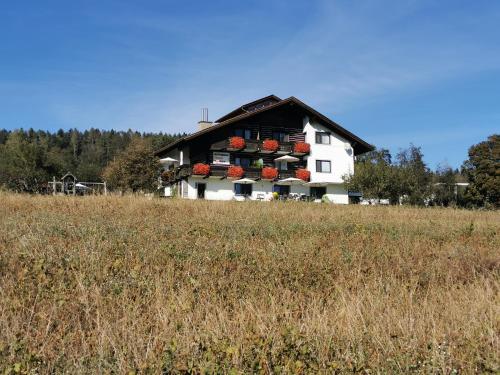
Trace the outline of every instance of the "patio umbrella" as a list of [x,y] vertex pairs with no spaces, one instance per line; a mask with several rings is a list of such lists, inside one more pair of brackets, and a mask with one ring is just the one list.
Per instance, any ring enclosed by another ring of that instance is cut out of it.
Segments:
[[163,164],[167,164],[165,165],[172,164],[178,162],[178,160],[173,158],[167,157],[168,158],[164,158],[160,159],[160,163]]
[[235,180],[231,181],[234,183],[245,184],[254,184],[255,182],[254,180],[246,178],[242,178],[244,179]]
[[303,185],[305,182],[301,179],[300,179],[292,177],[288,178],[280,180],[277,181],[276,184],[281,185],[291,185],[289,186],[297,185]]
[[275,159],[274,160],[274,161],[278,161],[293,162],[298,162],[300,160],[299,158],[288,155],[284,155],[284,156],[279,157]]

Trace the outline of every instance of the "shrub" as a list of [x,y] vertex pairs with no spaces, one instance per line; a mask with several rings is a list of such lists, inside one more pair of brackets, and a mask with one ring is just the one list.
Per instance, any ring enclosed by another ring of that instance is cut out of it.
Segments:
[[267,139],[263,141],[263,150],[269,151],[273,151],[274,152],[278,150],[279,144],[277,140],[271,140]]
[[276,168],[270,167],[264,167],[262,170],[262,178],[265,179],[272,180],[277,178],[278,176],[278,171]]
[[174,171],[170,170],[166,170],[168,171],[164,171],[161,173],[161,177],[163,181],[169,181],[174,175]]
[[240,166],[231,166],[228,168],[227,175],[228,177],[233,178],[240,178],[243,176],[244,172],[243,168]]
[[305,181],[309,181],[310,177],[310,171],[309,171],[305,169],[297,169],[296,172],[296,178],[297,178],[301,179]]
[[297,153],[309,153],[310,151],[310,145],[309,143],[301,142],[297,142],[294,146],[294,152]]
[[210,165],[202,163],[197,163],[193,166],[192,173],[195,175],[208,175],[210,172]]
[[233,136],[235,137],[231,137],[229,142],[230,146],[230,148],[237,149],[244,149],[246,144],[244,138],[237,136]]

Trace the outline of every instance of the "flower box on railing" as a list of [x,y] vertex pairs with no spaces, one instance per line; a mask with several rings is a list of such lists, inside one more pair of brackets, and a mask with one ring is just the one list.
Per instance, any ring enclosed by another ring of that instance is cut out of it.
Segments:
[[244,149],[246,144],[244,138],[238,136],[234,136],[229,139],[229,148],[237,150]]
[[276,168],[270,167],[264,167],[261,172],[263,181],[264,180],[273,180],[277,178],[278,176],[278,171]]
[[296,178],[302,179],[303,180],[307,182],[310,178],[310,171],[309,171],[305,169],[297,169],[296,172]]
[[195,163],[192,169],[192,174],[194,175],[198,175],[207,176],[210,172],[210,165],[202,163]]
[[244,171],[242,167],[240,166],[230,166],[227,171],[227,177],[230,179],[238,179],[243,177],[244,173]]
[[308,154],[310,151],[310,145],[309,143],[301,142],[297,142],[294,146],[294,153],[301,154]]
[[276,152],[278,149],[279,148],[279,144],[277,140],[271,140],[267,139],[263,141],[262,148],[263,151],[272,152]]

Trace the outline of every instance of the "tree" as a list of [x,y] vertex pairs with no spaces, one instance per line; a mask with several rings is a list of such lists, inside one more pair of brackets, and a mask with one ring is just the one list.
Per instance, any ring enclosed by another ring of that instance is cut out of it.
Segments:
[[81,132],[74,128],[68,131],[60,130],[54,133],[30,129],[26,131],[21,129],[16,131],[0,130],[0,186],[20,192],[38,192],[44,190],[47,186],[47,181],[52,180],[52,176],[60,177],[68,171],[73,173],[81,181],[99,181],[106,165],[128,146],[133,137],[148,139],[153,145],[153,149],[157,149],[181,136],[180,134],[169,135],[165,134],[140,133],[129,131],[110,131],[91,129]]
[[456,184],[456,174],[450,166],[444,165],[439,165],[434,175],[434,179],[432,187],[432,203],[436,205],[444,206],[446,207],[452,204],[457,204],[457,198],[458,192]]
[[423,154],[420,147],[416,147],[411,143],[409,148],[399,152],[397,156],[397,177],[395,180],[399,185],[399,190],[403,203],[408,203],[414,205],[424,205],[431,196],[431,190],[430,186],[431,180],[431,174],[423,159]]
[[103,177],[108,183],[110,187],[124,191],[130,190],[134,192],[141,191],[150,191],[155,190],[158,178],[161,168],[158,158],[154,156],[153,150],[151,142],[142,138],[135,136],[132,139],[128,147],[113,160],[108,165],[103,172]]
[[344,176],[344,182],[348,191],[357,191],[362,192],[364,198],[380,200],[381,199],[389,199],[393,204],[397,202],[399,194],[398,187],[394,180],[397,172],[391,163],[391,155],[387,149],[380,149],[361,155],[358,159],[355,165],[355,174],[348,176]]
[[472,205],[498,208],[500,205],[500,134],[490,135],[487,140],[474,145],[468,151],[469,159],[465,161],[462,167],[462,171],[468,177],[469,185],[465,193],[465,199]]

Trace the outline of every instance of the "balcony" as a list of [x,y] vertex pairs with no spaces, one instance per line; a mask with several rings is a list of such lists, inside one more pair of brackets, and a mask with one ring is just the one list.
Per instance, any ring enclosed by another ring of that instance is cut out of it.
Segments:
[[255,153],[259,151],[259,141],[255,140],[245,140],[245,147],[241,149],[233,148],[231,147],[230,138],[223,140],[215,143],[211,145],[210,150],[215,151],[235,151],[247,153]]
[[230,138],[211,144],[210,151],[229,151],[245,153],[273,154],[284,155],[291,154],[295,156],[303,156],[309,153],[309,151],[305,152],[295,152],[294,148],[296,144],[295,142],[279,142],[277,150],[273,151],[267,150],[264,149],[263,144],[264,141],[252,140],[245,140],[245,147],[241,149],[232,148],[230,142]]
[[[173,183],[193,175],[191,165],[185,164],[167,172],[162,175],[163,180],[168,183]],[[227,178],[227,174],[228,166],[214,165],[210,165],[210,173],[207,175],[197,175],[196,177],[203,179],[207,178],[221,180]],[[241,177],[257,180],[262,179],[262,168],[245,167],[244,170],[244,175]],[[292,169],[288,170],[278,170],[278,175],[276,179],[296,178],[296,170]]]

